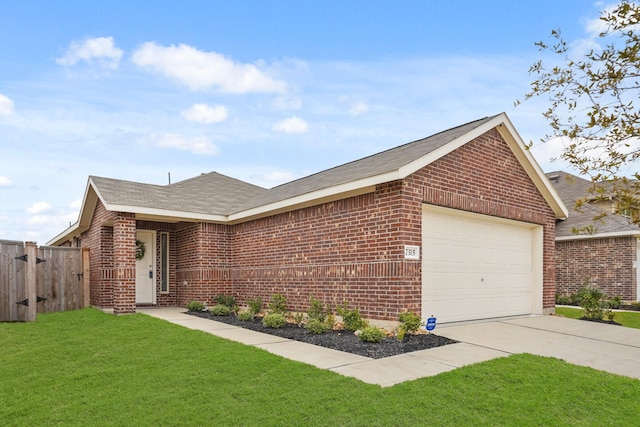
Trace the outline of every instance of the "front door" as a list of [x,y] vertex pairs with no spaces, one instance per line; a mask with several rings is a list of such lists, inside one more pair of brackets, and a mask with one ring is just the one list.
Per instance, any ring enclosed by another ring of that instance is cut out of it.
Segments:
[[145,230],[137,231],[136,240],[137,251],[136,252],[136,304],[156,304],[155,279],[156,272],[155,265],[156,235],[155,231]]

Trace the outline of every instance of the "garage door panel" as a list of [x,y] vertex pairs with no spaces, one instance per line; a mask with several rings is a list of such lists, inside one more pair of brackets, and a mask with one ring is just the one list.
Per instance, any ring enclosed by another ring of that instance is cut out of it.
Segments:
[[423,316],[435,315],[442,322],[447,322],[525,314],[532,312],[534,266],[533,247],[533,226],[513,221],[499,220],[476,214],[464,213],[447,209],[425,209],[423,216]]

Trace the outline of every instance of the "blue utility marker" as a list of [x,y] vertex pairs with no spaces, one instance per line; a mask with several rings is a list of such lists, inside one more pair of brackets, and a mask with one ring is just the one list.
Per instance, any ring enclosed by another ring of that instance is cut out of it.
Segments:
[[426,324],[425,326],[427,331],[431,331],[435,329],[436,327],[436,318],[432,316],[431,317],[427,319]]

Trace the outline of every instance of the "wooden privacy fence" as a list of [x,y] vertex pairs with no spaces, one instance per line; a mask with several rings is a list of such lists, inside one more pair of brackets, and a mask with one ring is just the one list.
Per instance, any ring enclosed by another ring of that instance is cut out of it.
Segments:
[[37,313],[72,310],[89,306],[89,250],[79,248],[38,246],[33,242],[5,241],[0,239],[0,321],[35,321]]

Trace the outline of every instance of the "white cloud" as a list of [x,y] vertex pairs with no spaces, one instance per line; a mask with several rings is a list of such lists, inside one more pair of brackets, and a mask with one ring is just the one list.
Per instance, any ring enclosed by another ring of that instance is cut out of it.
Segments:
[[0,116],[13,114],[14,110],[14,102],[8,97],[0,93]]
[[0,176],[0,188],[7,188],[12,186],[13,185],[11,180],[8,178],[4,176]]
[[51,209],[51,205],[44,201],[39,202],[33,204],[33,205],[28,208],[27,207],[27,212],[31,214],[38,214],[49,211]]
[[82,206],[82,199],[79,199],[75,200],[68,206],[73,209],[77,209],[79,210]]
[[215,52],[204,52],[190,46],[183,44],[164,47],[148,41],[135,51],[132,57],[133,62],[140,67],[146,68],[176,80],[195,91],[203,90],[215,87],[221,91],[227,93],[241,94],[253,92],[274,93],[283,93],[286,89],[285,83],[272,78],[252,64],[237,63]]
[[273,130],[286,133],[295,134],[300,134],[308,132],[308,124],[303,120],[297,117],[290,117],[292,118],[285,119],[279,122],[275,123],[272,127]]
[[302,106],[302,101],[298,98],[278,97],[271,103],[271,107],[275,110],[299,110]]
[[349,110],[349,114],[356,116],[367,113],[369,109],[367,104],[363,102],[359,102],[357,103],[352,105]]
[[105,68],[116,69],[123,54],[123,51],[114,45],[113,37],[99,37],[95,38],[89,38],[81,42],[72,42],[63,57],[56,59],[57,63],[64,66],[73,66],[82,61],[86,62],[90,64],[96,63],[100,66]]
[[181,112],[181,114],[187,121],[206,124],[223,122],[228,118],[228,112],[225,106],[211,106],[204,104],[194,104],[192,107]]
[[190,137],[178,134],[169,133],[162,135],[151,135],[149,138],[150,142],[154,145],[161,148],[171,148],[181,150],[189,151],[195,154],[208,154],[206,155],[216,154],[218,151],[217,147],[206,137],[202,136]]

